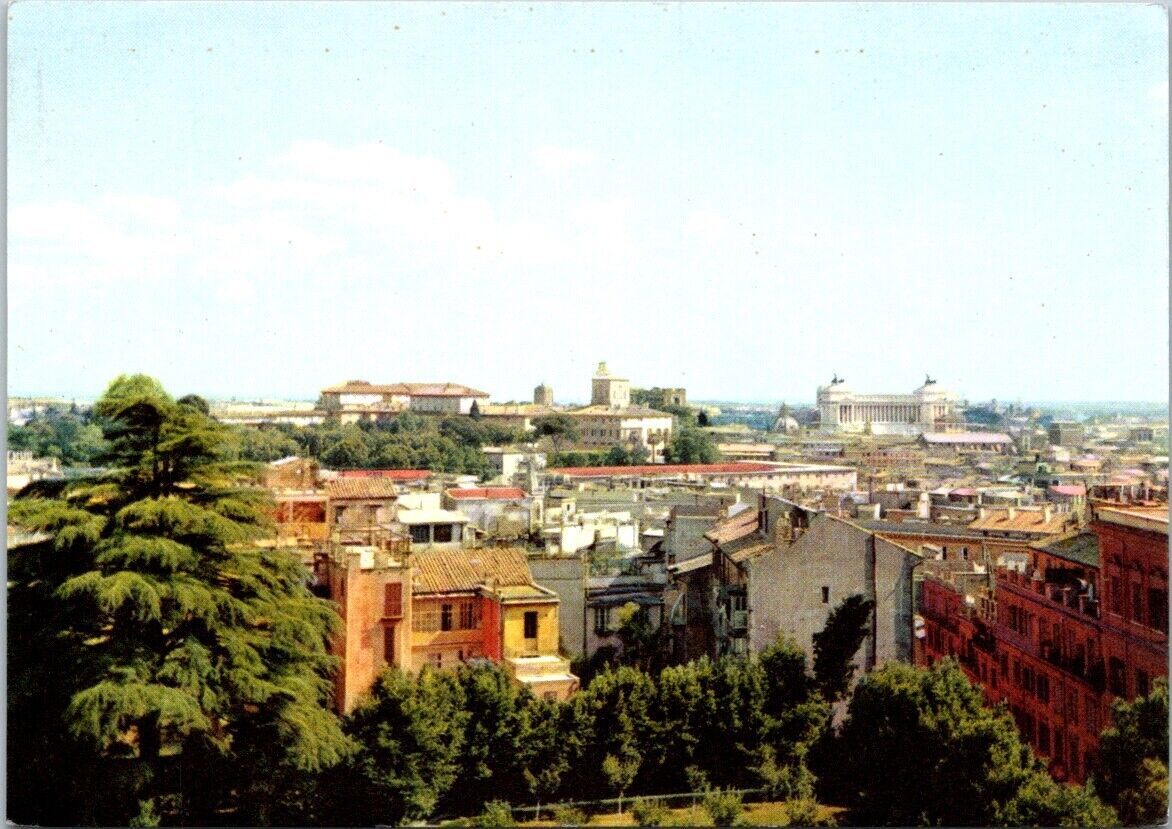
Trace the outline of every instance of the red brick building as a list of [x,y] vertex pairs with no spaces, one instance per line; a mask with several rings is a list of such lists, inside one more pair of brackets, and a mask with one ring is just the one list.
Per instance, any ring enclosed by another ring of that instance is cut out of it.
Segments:
[[990,702],[1006,702],[1023,735],[1039,755],[1048,758],[1055,778],[1081,782],[1094,770],[1099,732],[1110,723],[1110,706],[1115,697],[1130,698],[1147,693],[1153,679],[1168,674],[1168,505],[1096,504],[1089,528],[1032,544],[1027,562],[1000,558],[993,573],[929,567],[921,591],[921,612],[924,620],[922,656],[926,664],[949,655],[956,656],[970,679],[983,685]]

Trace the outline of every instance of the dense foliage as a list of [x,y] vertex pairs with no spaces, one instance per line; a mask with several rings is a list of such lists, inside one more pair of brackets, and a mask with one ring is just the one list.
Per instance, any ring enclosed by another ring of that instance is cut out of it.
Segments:
[[107,449],[101,426],[92,410],[83,411],[74,406],[68,408],[52,406],[44,410],[35,412],[24,425],[8,424],[7,449],[17,451],[29,451],[39,458],[57,458],[64,466],[89,465]]
[[869,633],[874,602],[857,594],[848,597],[831,611],[823,630],[813,635],[814,676],[819,689],[827,699],[838,700],[845,692],[858,666],[851,662]]
[[585,689],[563,704],[540,700],[511,681],[503,668],[491,665],[463,666],[456,672],[439,673],[425,669],[415,680],[395,671],[385,671],[368,701],[346,720],[346,730],[362,747],[356,754],[322,778],[319,819],[333,823],[394,823],[437,815],[476,814],[495,801],[542,803],[687,791],[697,777],[718,787],[760,784],[755,768],[764,754],[777,759],[776,767],[792,769],[803,761],[806,746],[827,728],[829,712],[804,677],[804,654],[783,641],[753,660],[700,661],[667,669],[655,676],[630,667],[602,670]]
[[271,500],[255,483],[257,468],[225,458],[226,431],[195,404],[175,402],[150,377],[134,376],[115,379],[95,408],[108,448],[95,459],[107,468],[98,478],[31,485],[11,506],[10,521],[46,540],[9,552],[9,818],[28,823],[225,822],[247,823],[276,821],[298,802],[296,790],[310,775],[339,761],[352,747],[326,705],[334,666],[325,643],[337,621],[334,606],[311,595],[303,565],[294,556],[255,545],[264,534]]
[[1006,825],[1112,825],[1116,816],[1087,789],[1074,789],[1054,783],[1020,737],[1007,710],[986,708],[980,689],[970,683],[953,660],[944,660],[928,671],[894,663],[863,678],[853,690],[846,721],[834,745],[833,783],[863,823],[877,825],[940,825],[963,826]]
[[404,413],[377,423],[343,424],[329,423],[301,427],[284,424],[259,427],[236,427],[234,431],[237,456],[244,460],[267,462],[291,455],[313,458],[329,468],[429,469],[434,471],[480,475],[488,474],[489,467],[480,447],[516,442],[521,436],[515,430],[465,417],[437,418]]
[[705,463],[712,463],[719,460],[720,455],[710,436],[704,431],[695,427],[682,427],[672,434],[672,438],[665,450],[665,462],[676,464]]
[[1097,789],[1104,799],[1116,807],[1122,822],[1130,824],[1156,824],[1165,821],[1168,809],[1168,688],[1165,680],[1159,679],[1149,694],[1129,702],[1118,699],[1113,706],[1113,725],[1102,733],[1099,750],[1099,769],[1095,779]]

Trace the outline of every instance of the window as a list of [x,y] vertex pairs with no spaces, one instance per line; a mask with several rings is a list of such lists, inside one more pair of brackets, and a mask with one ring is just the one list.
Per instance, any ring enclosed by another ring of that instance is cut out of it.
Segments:
[[446,603],[442,605],[440,617],[440,629],[443,631],[448,631],[452,630],[452,611],[453,609],[451,604]]
[[1110,611],[1116,614],[1122,614],[1122,603],[1120,583],[1118,577],[1113,577],[1108,580],[1108,595]]
[[1148,593],[1148,626],[1160,631],[1167,632],[1168,626],[1168,592],[1157,588],[1149,588]]
[[386,583],[384,590],[384,617],[391,618],[398,618],[402,616],[402,583]]
[[474,602],[468,601],[460,603],[460,608],[459,629],[466,630],[474,629],[479,626],[479,621]]
[[453,525],[449,524],[438,524],[434,526],[434,541],[437,543],[450,543],[453,539]]
[[430,666],[437,669],[442,669],[443,665],[443,656],[442,652],[430,653],[428,657]]
[[1038,750],[1043,754],[1049,755],[1051,751],[1050,740],[1050,730],[1048,724],[1044,721],[1038,721],[1037,744]]
[[543,693],[543,697],[546,701],[553,702],[557,700],[557,693],[552,691],[548,691]]
[[969,560],[969,550],[967,546],[962,546],[960,551],[962,560],[967,561]]
[[1109,689],[1112,694],[1118,696],[1126,696],[1126,690],[1124,672],[1124,666],[1121,660],[1115,657],[1111,657],[1109,661],[1108,682]]
[[411,525],[410,530],[411,542],[421,544],[430,542],[430,525]]
[[1142,592],[1141,585],[1137,583],[1132,583],[1130,593],[1130,618],[1136,622],[1142,622],[1144,618],[1142,602]]
[[610,630],[609,613],[609,608],[605,607],[594,607],[594,630],[596,634],[601,635],[609,634]]
[[1135,672],[1135,692],[1136,696],[1147,696],[1150,690],[1149,681],[1149,676],[1145,671],[1137,669]]
[[1036,678],[1036,695],[1038,699],[1044,703],[1048,703],[1050,698],[1048,676],[1039,673]]
[[437,632],[440,628],[440,614],[438,610],[433,609],[418,610],[413,613],[412,618],[412,630],[416,632]]
[[822,596],[822,603],[829,603],[830,586],[822,586],[821,590]]
[[525,639],[536,639],[538,628],[538,615],[536,611],[526,611],[524,614],[523,626]]

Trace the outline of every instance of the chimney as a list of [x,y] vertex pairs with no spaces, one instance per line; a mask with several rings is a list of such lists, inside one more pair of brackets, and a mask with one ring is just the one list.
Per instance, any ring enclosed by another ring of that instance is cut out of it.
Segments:
[[1011,521],[1015,519],[1017,513],[1015,507],[1011,506],[1007,508],[1007,519]]
[[1053,514],[1053,507],[1050,505],[1045,505],[1042,512],[1043,516],[1043,522],[1048,523],[1052,520]]
[[978,508],[978,519],[983,520],[987,518],[987,512],[986,508],[982,506]]

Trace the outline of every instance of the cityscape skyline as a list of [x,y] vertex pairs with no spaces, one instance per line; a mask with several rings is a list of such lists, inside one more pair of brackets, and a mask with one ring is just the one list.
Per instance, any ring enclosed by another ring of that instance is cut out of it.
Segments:
[[[117,374],[144,371],[175,387],[215,397],[298,397],[347,378],[479,383],[500,399],[525,399],[538,381],[575,398],[599,358],[638,386],[685,386],[695,399],[805,400],[836,371],[861,391],[911,392],[925,370],[967,399],[1167,400],[1167,17],[1149,6],[665,5],[244,4],[45,4],[17,4],[10,23],[9,164],[9,394],[95,396]],[[534,353],[559,355],[532,371]],[[1123,327],[1133,338],[1095,334]]]

